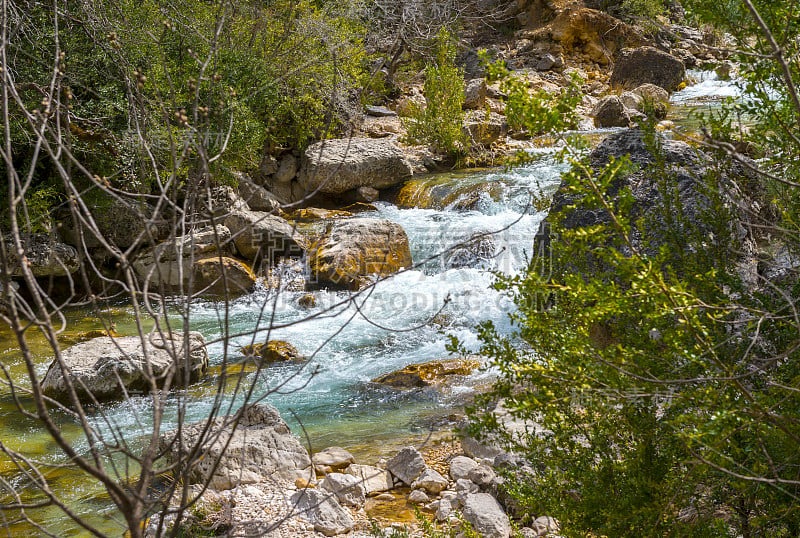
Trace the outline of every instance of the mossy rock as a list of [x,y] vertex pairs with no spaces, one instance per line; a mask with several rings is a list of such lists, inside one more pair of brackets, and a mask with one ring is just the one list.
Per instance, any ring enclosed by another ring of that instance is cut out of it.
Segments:
[[99,337],[112,337],[117,338],[122,336],[112,326],[111,328],[86,331],[66,334],[59,337],[59,343],[66,347],[68,347]]
[[301,361],[305,359],[292,344],[284,341],[276,340],[271,340],[265,343],[249,345],[242,347],[241,351],[247,358],[260,360],[266,363],[274,363],[292,361]]
[[470,374],[481,365],[476,359],[450,359],[410,365],[404,368],[376,378],[373,382],[397,388],[418,388],[443,383],[451,376],[465,376]]

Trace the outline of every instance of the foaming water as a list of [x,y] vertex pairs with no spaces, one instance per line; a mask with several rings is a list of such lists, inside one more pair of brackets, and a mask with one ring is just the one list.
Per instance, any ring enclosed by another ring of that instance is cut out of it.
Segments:
[[673,103],[680,104],[689,104],[693,102],[698,102],[719,101],[728,98],[741,98],[744,93],[738,82],[734,77],[732,80],[723,80],[713,71],[688,70],[687,73],[688,78],[695,81],[695,84],[690,85],[674,94],[671,99]]

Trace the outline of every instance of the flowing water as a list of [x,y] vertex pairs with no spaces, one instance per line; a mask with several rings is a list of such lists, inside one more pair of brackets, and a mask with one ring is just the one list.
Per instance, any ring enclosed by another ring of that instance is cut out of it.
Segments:
[[[190,328],[202,332],[209,342],[212,370],[222,362],[226,343],[232,356],[240,346],[268,339],[288,340],[310,359],[307,363],[274,366],[247,380],[254,383],[256,394],[276,406],[297,432],[301,425],[315,450],[335,444],[348,447],[369,463],[415,436],[420,439],[448,423],[448,413],[480,384],[487,382],[492,372],[480,371],[463,384],[443,392],[432,390],[404,392],[377,387],[369,380],[409,364],[447,358],[448,333],[455,335],[472,351],[479,346],[475,325],[490,319],[501,334],[513,331],[508,315],[514,307],[503,294],[492,289],[493,271],[512,273],[525,269],[536,229],[546,213],[531,208],[531,192],[553,193],[566,166],[553,160],[554,148],[533,150],[538,158],[530,165],[508,172],[498,170],[433,176],[416,181],[404,191],[419,207],[403,208],[382,202],[377,212],[364,215],[398,222],[407,232],[416,266],[377,284],[373,290],[352,300],[349,292],[315,291],[316,306],[307,311],[296,306],[301,293],[260,289],[226,305],[208,300],[191,305]],[[115,512],[101,490],[67,467],[47,471],[54,489],[66,497],[69,505],[106,530],[118,528],[109,518]],[[3,425],[0,442],[49,463],[65,462],[50,439],[35,422],[16,418],[9,394],[0,391],[0,419]],[[122,404],[109,404],[94,420],[99,433],[108,435],[113,425],[133,441],[148,432],[150,401],[144,397]],[[733,93],[733,86],[708,76],[698,84],[674,95],[674,101],[683,108]],[[212,378],[180,397],[188,400],[188,422],[206,418],[217,396]],[[0,332],[0,358],[14,379],[22,380],[25,374],[10,335]],[[102,313],[123,334],[136,334],[131,309],[122,305]],[[83,535],[53,509],[36,517],[66,536]],[[80,311],[69,314],[70,331],[98,329],[99,320]],[[26,480],[0,454],[0,475],[24,492]],[[492,234],[476,241],[481,246],[468,252],[440,253],[479,234]],[[62,430],[82,448],[80,430],[68,417],[59,417]],[[43,342],[32,340],[42,374],[50,360]],[[168,412],[164,431],[176,425],[175,412]]]

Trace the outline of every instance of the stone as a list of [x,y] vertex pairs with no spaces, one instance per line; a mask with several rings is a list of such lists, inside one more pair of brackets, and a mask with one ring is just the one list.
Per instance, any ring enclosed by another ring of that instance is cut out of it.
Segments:
[[331,468],[333,470],[340,470],[345,469],[350,465],[355,463],[355,457],[348,451],[341,447],[332,446],[316,453],[312,456],[312,460],[315,466],[323,466]]
[[363,507],[366,501],[365,491],[358,478],[350,474],[336,473],[328,473],[320,484],[319,488],[333,493],[341,504],[358,508]]
[[436,513],[436,517],[437,521],[442,522],[447,521],[456,508],[451,500],[445,499],[444,498],[440,500]]
[[[478,267],[491,268],[491,263],[495,258],[497,251],[497,247],[492,236],[479,233],[461,244],[447,250],[441,257],[443,269],[455,269],[471,267]],[[479,200],[475,204],[477,207]]]
[[675,92],[686,77],[685,65],[678,59],[667,53],[651,47],[640,47],[638,48],[625,50],[616,61],[610,81],[611,87],[620,87],[624,89],[632,89],[647,83],[656,85],[670,92]]
[[427,492],[434,495],[438,494],[448,487],[448,480],[435,470],[427,467],[411,484],[412,489],[423,489]]
[[[28,234],[20,236],[20,243],[23,251],[22,259],[26,261],[34,277],[56,277],[69,275],[77,271],[80,266],[80,258],[75,248],[59,241],[47,234]],[[3,240],[8,257],[4,268],[9,277],[19,277],[24,274],[11,237],[5,237]]]
[[453,376],[467,376],[480,366],[479,361],[472,359],[449,359],[417,364],[412,364],[400,370],[375,378],[373,382],[398,388],[416,388],[428,386],[434,384],[446,382],[447,378]]
[[281,158],[279,166],[273,175],[273,180],[278,183],[288,183],[297,176],[298,168],[298,159],[290,153],[288,153]]
[[270,213],[276,212],[280,209],[281,205],[280,201],[271,193],[261,186],[256,184],[247,176],[243,174],[239,176],[238,188],[238,192],[243,201],[247,204],[250,209],[257,211],[262,211]]
[[536,65],[536,69],[539,71],[548,71],[556,66],[556,58],[551,54],[547,53],[542,55]]
[[474,460],[465,456],[456,456],[449,462],[449,473],[451,478],[455,481],[467,478],[470,471],[480,465]]
[[524,527],[519,530],[517,534],[517,538],[538,538],[539,534],[533,529],[529,527]]
[[[67,373],[80,399],[89,401],[121,398],[124,393],[150,393],[150,380],[146,372],[146,364],[150,368],[157,386],[161,386],[170,378],[173,387],[197,381],[207,370],[209,357],[203,336],[199,332],[181,333],[176,332],[160,334],[154,331],[143,338],[138,336],[120,337],[99,337],[71,346],[60,353],[67,369]],[[65,402],[69,397],[64,371],[55,359],[50,365],[42,381],[42,390],[46,395]]]
[[365,111],[367,115],[375,117],[394,117],[398,115],[396,112],[382,106],[366,105],[365,107]]
[[375,493],[384,492],[390,490],[393,486],[391,474],[387,470],[368,465],[350,464],[346,472],[358,478],[367,495]]
[[474,530],[481,536],[485,538],[509,538],[511,534],[510,520],[494,497],[486,493],[476,493],[467,496],[463,504],[462,511],[464,518],[472,525]]
[[140,280],[147,289],[155,288],[166,293],[197,294],[223,296],[235,296],[249,292],[255,284],[256,278],[249,266],[241,261],[229,257],[232,250],[231,231],[223,225],[205,227],[167,241],[144,251],[134,258],[132,266]]
[[468,475],[468,479],[480,487],[485,488],[489,487],[497,476],[494,470],[489,465],[482,464],[469,471]]
[[392,458],[387,461],[386,467],[389,472],[405,484],[409,486],[426,470],[427,466],[424,459],[417,449],[409,446],[402,449]]
[[309,248],[308,257],[308,264],[315,283],[353,290],[358,289],[369,282],[369,276],[385,277],[413,266],[408,238],[402,227],[392,221],[369,218],[358,218],[336,221],[328,225],[328,231]]
[[405,133],[405,129],[400,118],[396,116],[394,117],[367,117],[362,123],[360,128],[363,133],[372,138],[384,138]]
[[[180,478],[192,484],[203,484],[208,482],[210,488],[218,490],[232,489],[238,485],[257,483],[279,478],[293,483],[299,476],[309,481],[314,477],[310,458],[306,449],[292,433],[276,409],[269,404],[253,404],[241,410],[241,417],[236,428],[232,428],[234,416],[218,417],[212,420],[210,425],[205,421],[184,425],[181,430],[176,430],[163,434],[159,441],[159,450],[164,453],[167,464],[185,460],[189,468]],[[202,447],[192,460],[186,461],[190,454],[198,444]]]
[[472,79],[466,82],[464,92],[464,100],[462,106],[463,109],[480,109],[484,107],[486,101],[488,89],[486,79],[482,78]]
[[69,213],[65,213],[64,218],[59,219],[59,231],[64,242],[70,245],[78,247],[82,244],[89,248],[102,247],[103,244],[98,237],[98,233],[107,242],[123,251],[133,246],[145,246],[152,238],[159,238],[159,229],[156,223],[162,216],[156,214],[156,209],[143,200],[126,195],[119,198],[95,190],[91,193],[81,197],[97,227],[97,231],[82,224],[77,226]]
[[457,480],[455,485],[456,493],[456,497],[459,502],[463,504],[467,496],[475,493],[479,493],[480,489],[477,484],[466,478]]
[[233,187],[229,186],[218,186],[210,191],[203,201],[205,205],[205,209],[212,215],[218,218],[223,218],[230,213],[236,211],[249,211],[250,207]]
[[619,95],[620,100],[626,109],[638,111],[642,110],[643,100],[641,96],[634,93],[630,91],[625,91]]
[[644,102],[652,104],[660,103],[665,105],[669,105],[669,93],[664,89],[654,84],[644,84],[632,90],[632,93],[641,97]]
[[424,96],[418,93],[412,93],[414,94],[401,96],[395,103],[394,108],[399,115],[405,117],[411,116],[425,110],[427,103]]
[[349,532],[354,528],[355,522],[350,513],[346,510],[328,493],[314,489],[296,491],[291,498],[291,502],[294,507],[294,512],[313,525],[314,530],[328,536],[333,536]]
[[463,126],[464,135],[471,141],[472,145],[488,146],[506,136],[508,132],[508,123],[505,117],[495,113],[481,110],[476,110],[467,112],[464,119]]
[[305,309],[309,309],[314,307],[318,304],[316,298],[312,293],[308,293],[301,296],[298,300],[298,306]]
[[534,520],[531,526],[537,537],[544,536],[550,533],[555,533],[560,530],[560,526],[554,518],[547,516],[540,516]]
[[418,504],[427,503],[430,499],[428,495],[421,489],[415,489],[409,494],[408,499],[409,503]]
[[242,346],[241,352],[250,359],[257,359],[261,362],[269,364],[274,363],[306,360],[293,345],[287,342],[278,340],[271,340],[265,343]]
[[594,122],[596,127],[604,128],[613,127],[628,127],[630,124],[630,116],[619,96],[612,95],[607,96],[600,100],[593,110]]
[[389,187],[401,183],[413,174],[410,164],[406,161],[403,151],[391,141],[385,139],[352,138],[348,139],[331,139],[313,144],[306,150],[302,169],[299,176],[300,183],[307,193],[339,194],[363,186],[368,186],[378,189]]
[[300,258],[303,254],[303,241],[291,224],[281,217],[263,212],[240,210],[229,214],[224,221],[225,226],[230,229],[233,242],[239,254],[246,260],[253,262],[259,261],[270,266],[275,265],[281,257]]
[[278,163],[277,159],[273,156],[268,154],[264,154],[261,159],[259,166],[259,171],[262,175],[267,176],[274,174],[278,169]]

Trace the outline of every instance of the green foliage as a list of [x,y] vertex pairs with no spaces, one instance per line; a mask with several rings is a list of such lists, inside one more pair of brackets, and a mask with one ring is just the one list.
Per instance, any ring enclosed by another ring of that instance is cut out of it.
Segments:
[[463,127],[464,114],[462,108],[464,97],[464,84],[462,71],[455,65],[456,47],[454,39],[447,30],[441,29],[437,39],[437,49],[434,61],[426,65],[425,74],[424,94],[427,102],[424,109],[420,107],[413,111],[406,125],[409,140],[413,143],[429,143],[435,150],[456,156],[465,153],[466,143]]
[[664,12],[664,6],[662,0],[596,0],[592,3],[598,8],[620,18],[632,18],[653,19]]

